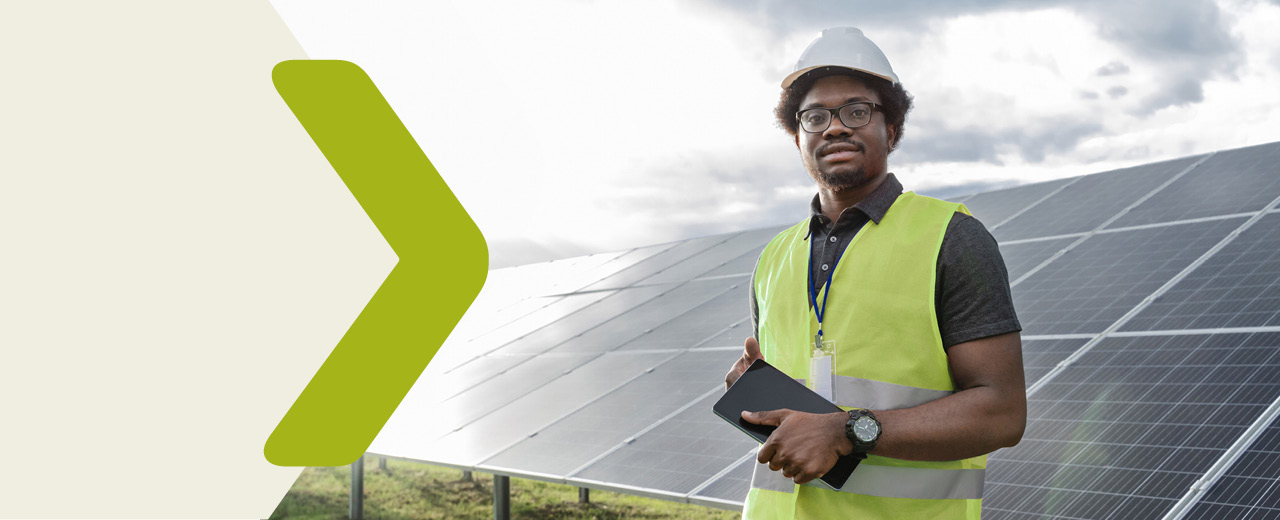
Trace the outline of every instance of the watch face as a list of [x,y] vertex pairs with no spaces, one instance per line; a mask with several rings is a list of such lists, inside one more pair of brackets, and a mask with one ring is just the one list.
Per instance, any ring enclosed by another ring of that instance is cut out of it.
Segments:
[[875,420],[870,417],[862,416],[855,420],[854,425],[854,433],[860,441],[866,442],[870,442],[878,438],[879,432],[879,426]]

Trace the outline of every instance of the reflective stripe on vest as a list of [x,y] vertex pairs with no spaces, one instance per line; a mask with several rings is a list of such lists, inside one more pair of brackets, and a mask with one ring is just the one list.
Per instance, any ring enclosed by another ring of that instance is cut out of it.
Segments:
[[[839,491],[849,493],[882,497],[932,499],[982,499],[985,474],[984,469],[960,469],[952,470],[879,466],[863,464],[859,466]],[[751,487],[786,493],[793,493],[797,485],[793,481],[782,476],[780,472],[770,470],[767,464],[756,464],[753,475]],[[818,483],[805,485],[819,487]]]
[[[869,221],[853,238],[824,291],[833,287],[823,325],[824,338],[835,342],[833,401],[842,407],[878,410],[909,408],[951,395],[954,389],[935,314],[934,299],[937,257],[946,228],[955,212],[968,212],[963,206],[907,193],[901,195],[878,224]],[[978,518],[986,457],[936,462],[912,461],[872,456],[862,463],[839,493],[815,486],[800,487],[764,465],[757,465],[743,518],[815,518],[856,516],[863,518]],[[808,301],[808,219],[779,234],[765,247],[755,273],[757,302],[760,310],[759,342],[765,359],[794,379],[810,379],[808,356],[817,325]]]
[[950,395],[952,391],[925,389],[847,376],[835,375],[834,380],[834,400],[837,405],[849,408],[863,408],[873,410],[892,410],[913,407]]

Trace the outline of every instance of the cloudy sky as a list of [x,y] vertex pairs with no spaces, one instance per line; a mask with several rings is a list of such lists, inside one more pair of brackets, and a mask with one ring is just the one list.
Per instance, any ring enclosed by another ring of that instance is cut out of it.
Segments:
[[456,2],[272,0],[274,6],[312,59],[350,59],[368,72],[487,237],[495,267],[799,221],[814,191],[790,139],[771,119],[781,81],[810,40],[825,26],[857,25],[882,48],[915,101],[901,146],[889,162],[908,189],[944,196],[1089,173],[1211,151],[1280,140],[1280,0],[1069,1],[971,0],[928,2],[725,0],[598,2],[581,0]]

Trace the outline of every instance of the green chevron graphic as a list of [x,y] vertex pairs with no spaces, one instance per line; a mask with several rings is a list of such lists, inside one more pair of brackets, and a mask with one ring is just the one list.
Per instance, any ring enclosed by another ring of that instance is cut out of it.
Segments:
[[398,256],[400,260],[265,443],[265,457],[273,464],[284,466],[333,466],[349,464],[362,455],[477,295],[487,275],[488,251],[481,233],[368,76],[357,66],[346,61],[294,60],[276,64],[271,76],[279,93]]

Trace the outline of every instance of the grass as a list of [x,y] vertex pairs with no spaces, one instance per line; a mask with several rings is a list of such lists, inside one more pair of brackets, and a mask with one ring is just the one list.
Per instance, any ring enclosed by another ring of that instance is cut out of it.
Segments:
[[[368,519],[492,519],[493,515],[493,475],[475,473],[471,481],[464,480],[462,471],[388,459],[386,471],[379,469],[377,457],[366,457],[364,483],[364,517]],[[741,516],[736,512],[609,492],[591,490],[588,504],[578,502],[578,487],[516,478],[510,478],[512,519],[555,520],[671,519],[736,519]],[[307,467],[270,517],[274,519],[347,519],[349,504],[350,467]]]

